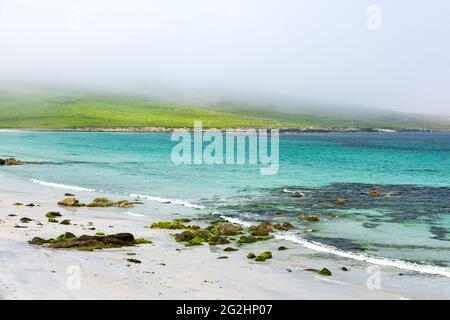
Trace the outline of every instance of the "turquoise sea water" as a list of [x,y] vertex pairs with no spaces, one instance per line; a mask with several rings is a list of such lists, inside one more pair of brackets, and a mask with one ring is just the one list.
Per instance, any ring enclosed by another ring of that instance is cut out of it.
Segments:
[[[53,183],[81,187],[107,193],[138,194],[154,200],[168,199],[205,208],[194,213],[217,212],[242,221],[289,220],[297,226],[293,236],[345,252],[397,259],[446,268],[450,266],[450,133],[384,133],[286,134],[280,135],[280,165],[278,174],[273,176],[260,175],[260,165],[174,165],[171,160],[171,151],[176,142],[170,141],[170,133],[118,133],[0,132],[0,157],[13,156],[22,160],[47,162],[46,164],[2,168],[38,183]],[[315,224],[302,222],[297,217],[301,213],[320,215],[321,221]],[[380,191],[390,195],[375,200],[365,194],[375,184]],[[336,206],[332,201],[337,197],[344,197],[352,201],[346,206]],[[300,190],[305,196],[294,199],[289,191]],[[280,210],[284,215],[277,215]]]

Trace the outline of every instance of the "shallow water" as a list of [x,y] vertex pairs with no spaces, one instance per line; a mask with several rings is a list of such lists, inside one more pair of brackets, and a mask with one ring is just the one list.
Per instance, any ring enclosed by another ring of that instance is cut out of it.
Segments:
[[[261,176],[259,165],[174,165],[171,160],[171,151],[176,142],[170,142],[170,133],[90,133],[2,132],[0,136],[0,157],[13,156],[23,160],[44,161],[48,164],[0,168],[20,175],[37,183],[68,189],[68,187],[95,190],[99,192],[133,195],[140,195],[147,200],[173,203],[211,212],[215,212],[247,222],[263,220],[289,220],[299,227],[290,236],[329,248],[365,256],[382,257],[438,267],[445,273],[450,265],[450,133],[360,133],[280,135],[280,170],[276,176]],[[320,223],[306,223],[298,220],[299,212],[320,215]],[[369,198],[366,193],[375,185],[386,195],[380,198]],[[344,197],[352,201],[342,207],[333,203],[335,197]],[[305,194],[300,198],[293,198],[290,193],[297,190]]]

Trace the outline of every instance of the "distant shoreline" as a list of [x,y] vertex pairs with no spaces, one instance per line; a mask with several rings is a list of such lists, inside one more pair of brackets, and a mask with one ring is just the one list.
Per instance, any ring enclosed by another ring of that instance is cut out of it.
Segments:
[[[392,129],[376,128],[295,128],[260,127],[259,127],[231,127],[227,128],[216,128],[222,132],[228,130],[243,131],[251,129],[278,129],[282,133],[359,133],[357,132],[366,133],[391,133],[414,132],[450,132],[449,130],[440,130],[409,128]],[[171,132],[177,130],[185,130],[192,131],[193,127],[163,127],[141,126],[115,126],[111,127],[97,127],[63,128],[0,128],[0,132],[23,131],[50,132]],[[213,129],[211,128],[204,128],[204,130]]]

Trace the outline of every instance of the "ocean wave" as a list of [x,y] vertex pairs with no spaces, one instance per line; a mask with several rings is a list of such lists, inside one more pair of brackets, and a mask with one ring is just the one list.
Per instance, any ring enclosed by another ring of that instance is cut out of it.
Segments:
[[[450,278],[450,269],[448,268],[405,261],[401,260],[382,257],[372,256],[362,253],[357,253],[341,250],[335,247],[304,239],[296,235],[290,234],[275,234],[275,239],[285,240],[302,245],[304,247],[316,251],[331,254],[350,259],[367,262],[376,265],[390,267],[394,267],[399,269],[418,272],[427,274],[440,275]],[[221,215],[222,218],[232,223],[239,224],[246,227],[250,226],[252,224],[237,218],[229,217]]]
[[45,181],[32,178],[31,181],[34,183],[40,184],[40,185],[58,188],[65,189],[69,190],[82,191],[94,192],[96,190],[87,188],[76,186],[67,185],[50,182]]
[[132,216],[141,217],[145,217],[145,215],[141,214],[139,214],[131,212],[126,212],[124,213]]
[[146,195],[132,194],[129,196],[141,198],[148,200],[163,203],[167,203],[180,205],[191,208],[198,209],[204,209],[205,207],[201,205],[194,204],[183,200],[175,199],[171,199],[153,196]]
[[302,192],[300,191],[302,190],[289,190],[286,188],[282,190],[284,191],[282,192],[287,193],[291,193],[289,194],[298,193],[302,195],[302,196],[306,195]]

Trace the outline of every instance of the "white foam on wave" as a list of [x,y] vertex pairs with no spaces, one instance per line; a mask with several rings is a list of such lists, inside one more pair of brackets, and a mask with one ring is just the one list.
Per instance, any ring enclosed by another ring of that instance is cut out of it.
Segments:
[[55,183],[45,181],[32,178],[31,181],[34,183],[40,184],[40,185],[58,188],[71,190],[80,191],[84,191],[93,192],[96,190],[87,188],[76,186],[67,185]]
[[153,196],[146,195],[132,194],[130,196],[135,197],[157,202],[175,204],[196,209],[203,209],[206,207],[199,205],[190,203],[190,202],[185,201],[177,199],[171,199]]
[[275,238],[289,241],[300,244],[305,247],[313,250],[333,254],[338,256],[366,262],[383,266],[394,267],[400,269],[419,272],[429,274],[441,275],[450,278],[450,269],[448,268],[429,265],[424,265],[406,261],[381,257],[371,256],[363,254],[345,251],[338,249],[334,247],[307,240],[294,235],[275,235]]
[[[296,235],[290,234],[275,234],[275,238],[277,239],[290,241],[301,245],[306,248],[316,251],[332,254],[342,257],[360,261],[362,261],[377,265],[389,267],[394,267],[400,269],[428,274],[445,276],[450,278],[450,269],[448,268],[430,265],[421,264],[394,259],[372,256],[361,253],[357,253],[341,250],[335,247],[304,239]],[[237,218],[233,218],[221,215],[222,218],[232,223],[239,224],[243,226],[248,227],[253,224],[241,220]]]
[[141,217],[145,217],[145,215],[131,212],[126,212],[124,213],[132,216]]
[[228,216],[221,215],[220,217],[230,222],[231,223],[237,224],[241,225],[245,227],[250,227],[252,224],[241,220],[236,218],[226,217]]
[[299,193],[303,196],[306,195],[302,192],[300,191],[302,190],[289,190],[286,188],[284,189],[283,190],[284,193],[288,193],[292,194],[295,193]]

